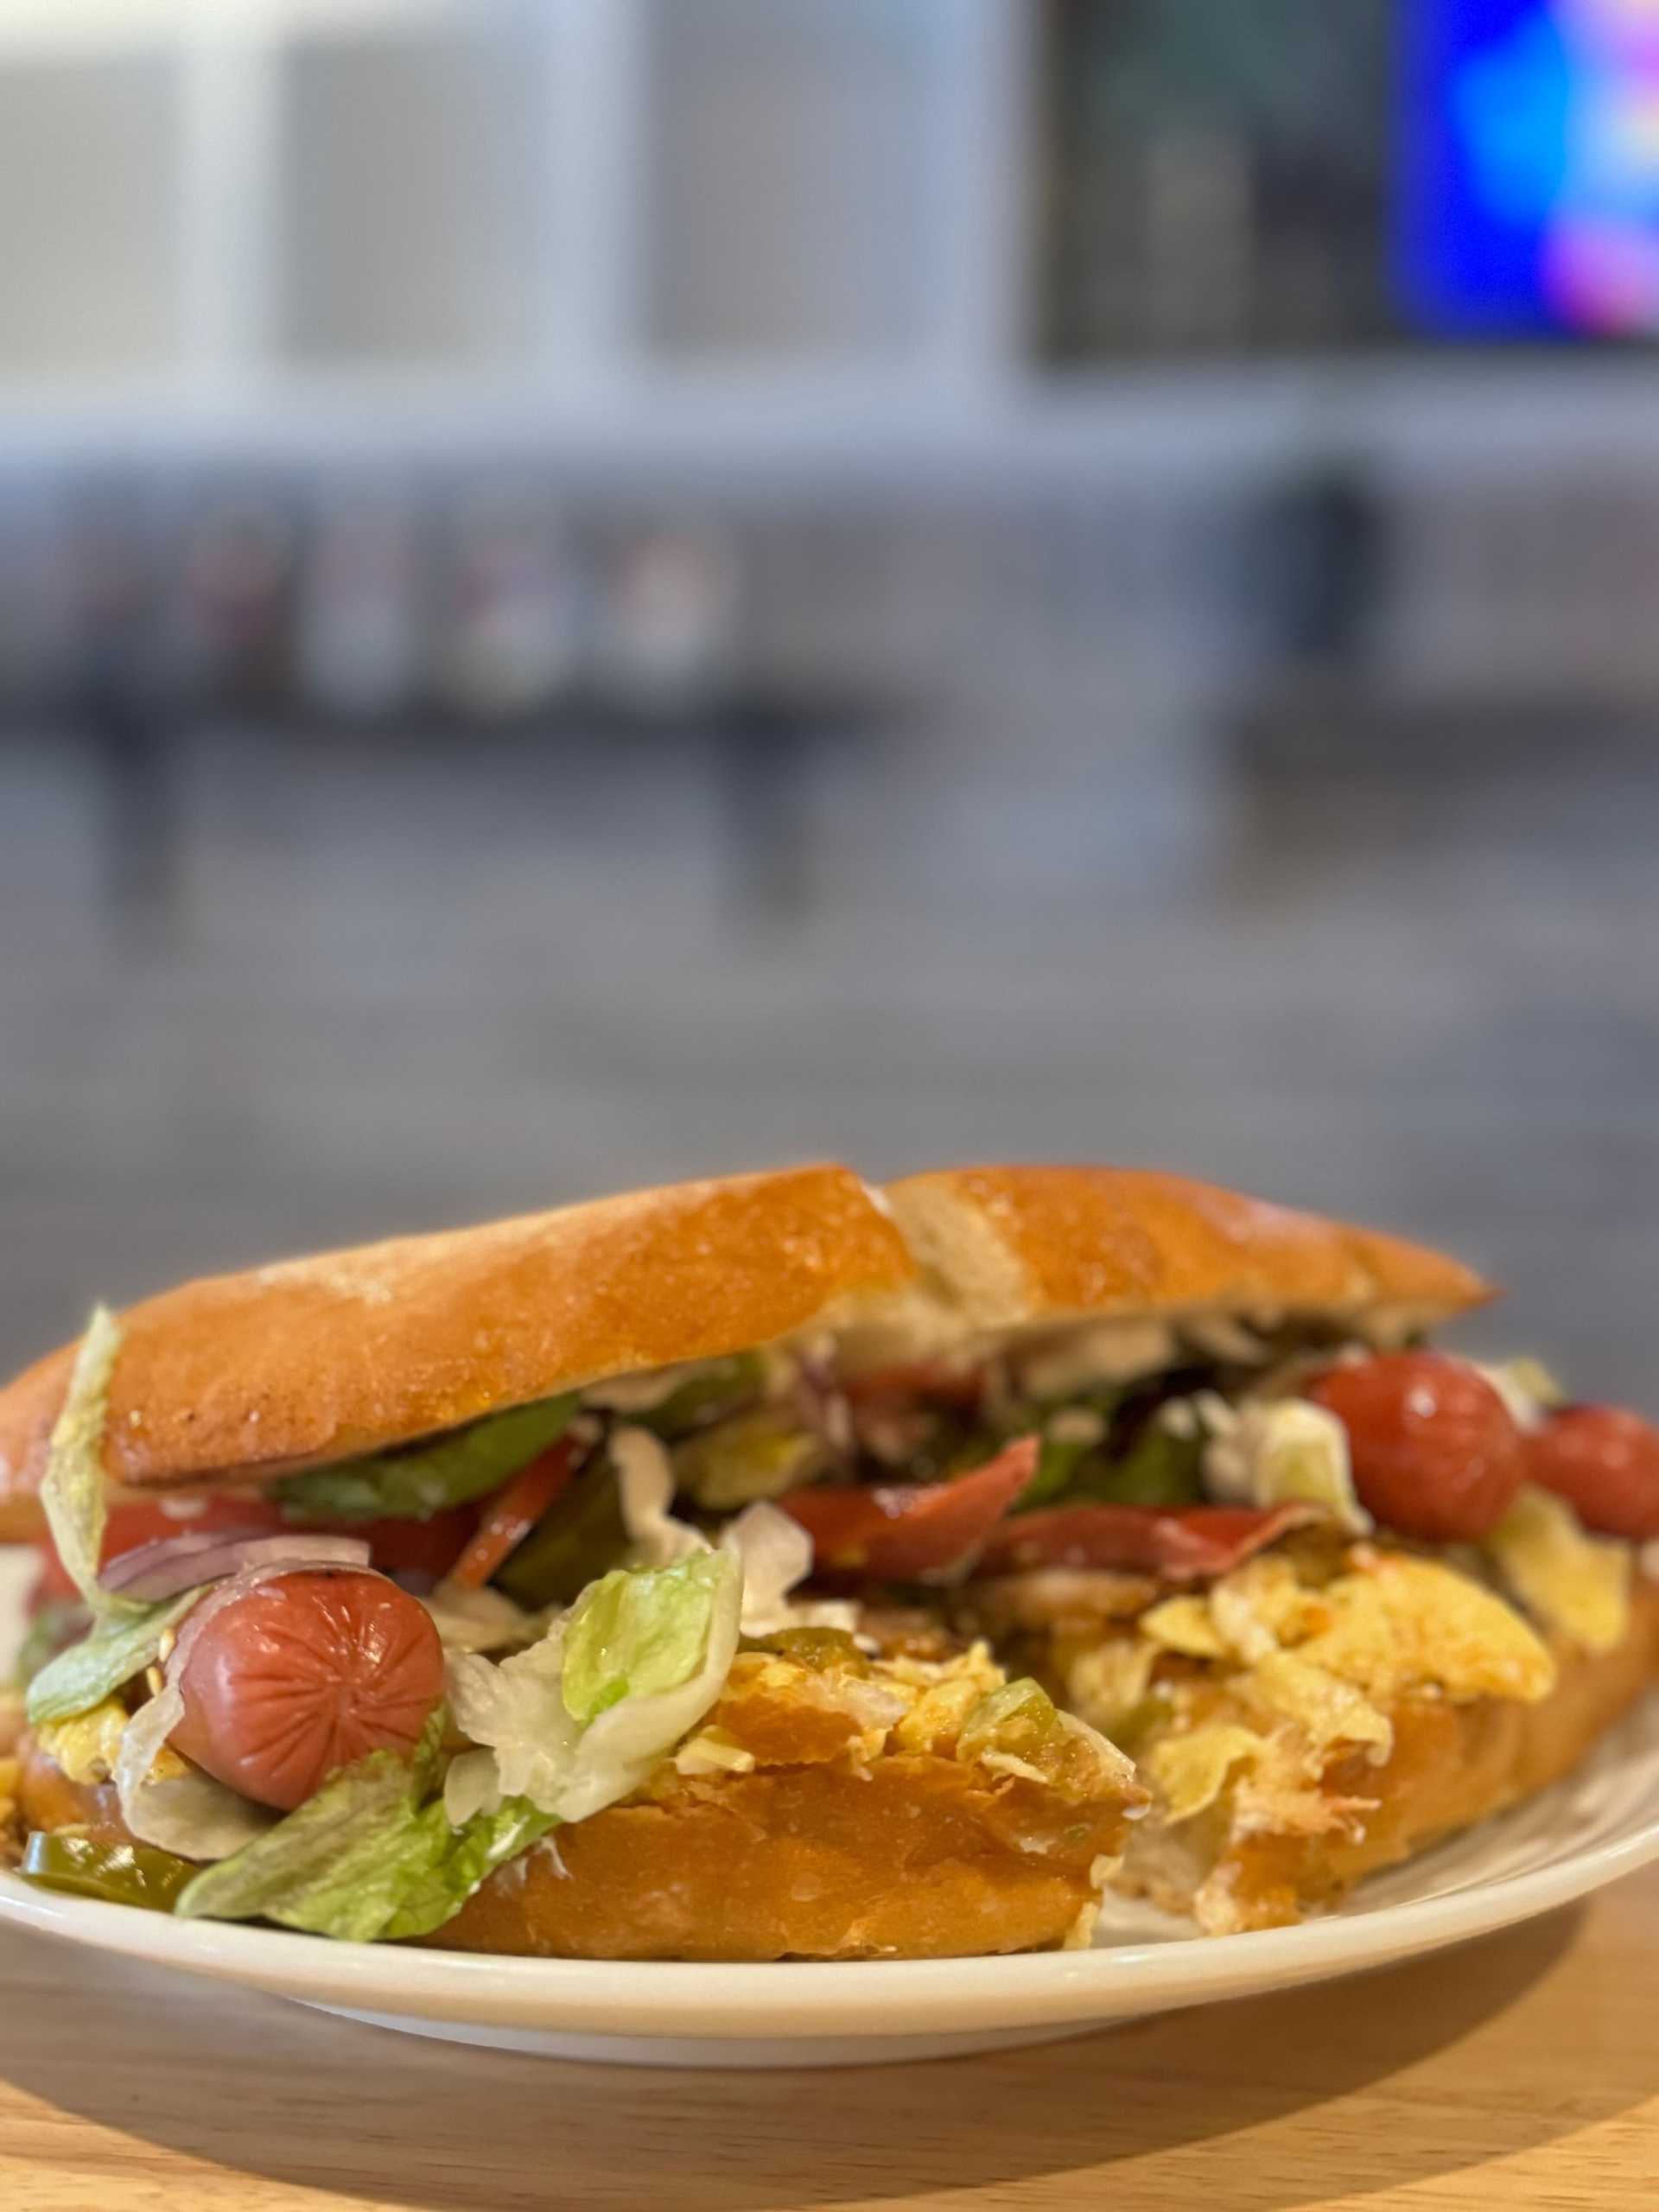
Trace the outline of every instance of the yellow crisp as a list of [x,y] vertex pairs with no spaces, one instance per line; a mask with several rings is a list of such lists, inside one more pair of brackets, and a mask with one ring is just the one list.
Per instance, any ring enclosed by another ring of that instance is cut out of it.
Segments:
[[1267,1748],[1262,1737],[1239,1724],[1217,1723],[1197,1729],[1189,1735],[1170,1735],[1151,1747],[1143,1761],[1164,1800],[1166,1821],[1173,1824],[1189,1820],[1212,1804],[1224,1789],[1235,1770],[1259,1757]]
[[1470,1700],[1488,1695],[1534,1702],[1547,1695],[1555,1683],[1555,1665],[1545,1644],[1511,1606],[1458,1571],[1402,1554],[1376,1554],[1365,1570],[1341,1578],[1319,1593],[1330,1625],[1300,1647],[1300,1657],[1351,1683],[1380,1703],[1415,1688],[1435,1687],[1453,1699]]
[[1255,1660],[1283,1645],[1296,1643],[1325,1621],[1317,1597],[1304,1588],[1293,1560],[1281,1554],[1267,1554],[1249,1561],[1218,1582],[1211,1593],[1211,1618],[1221,1638],[1241,1659]]
[[1272,1718],[1292,1720],[1318,1757],[1340,1744],[1371,1746],[1380,1762],[1392,1749],[1393,1733],[1390,1721],[1358,1688],[1298,1654],[1278,1652],[1263,1658],[1241,1685],[1251,1705]]
[[57,1764],[70,1781],[78,1784],[102,1783],[113,1773],[128,1716],[124,1708],[115,1698],[108,1698],[87,1711],[60,1721],[43,1723],[35,1732],[41,1746]]
[[1117,1637],[1083,1650],[1071,1659],[1065,1671],[1066,1701],[1084,1719],[1109,1736],[1115,1735],[1145,1699],[1160,1652],[1154,1643],[1139,1637]]
[[1139,1624],[1141,1635],[1164,1649],[1193,1657],[1220,1660],[1230,1656],[1229,1648],[1212,1620],[1209,1602],[1199,1595],[1183,1595],[1165,1599],[1143,1615]]
[[1607,1651],[1622,1641],[1630,1625],[1632,1554],[1628,1545],[1587,1536],[1567,1502],[1536,1486],[1523,1487],[1486,1547],[1511,1588],[1548,1627],[1594,1655]]

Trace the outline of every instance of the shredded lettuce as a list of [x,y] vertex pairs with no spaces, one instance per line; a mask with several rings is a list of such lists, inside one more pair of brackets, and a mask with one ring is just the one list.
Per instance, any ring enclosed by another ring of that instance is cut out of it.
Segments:
[[114,1616],[132,1612],[132,1605],[100,1588],[99,1576],[107,1508],[102,1448],[111,1376],[122,1338],[118,1323],[101,1304],[93,1310],[79,1346],[63,1405],[52,1433],[40,1497],[58,1557],[93,1612]]
[[497,1665],[475,1654],[452,1656],[448,1669],[451,1700],[459,1726],[491,1757],[465,1756],[451,1770],[448,1796],[452,1819],[523,1796],[545,1815],[577,1821],[628,1795],[712,1707],[723,1688],[737,1644],[743,1572],[735,1554],[723,1551],[685,1558],[671,1567],[626,1571],[607,1578],[538,1643]]
[[679,1443],[672,1458],[677,1486],[708,1512],[731,1512],[756,1501],[776,1499],[822,1471],[829,1458],[823,1440],[806,1428],[788,1411],[762,1408],[720,1421]]
[[626,1697],[655,1696],[677,1687],[697,1671],[707,1641],[712,1601],[724,1570],[717,1554],[704,1552],[649,1576],[616,1569],[585,1591],[566,1624],[562,1694],[567,1712],[584,1727]]
[[[789,1625],[856,1626],[856,1609],[840,1600],[796,1602],[788,1594],[812,1571],[812,1545],[804,1529],[776,1507],[763,1501],[751,1504],[728,1523],[721,1536],[720,1549],[735,1555],[742,1569],[741,1630],[745,1635],[760,1636]],[[662,1567],[713,1549],[701,1531],[673,1516],[674,1476],[667,1452],[657,1439],[639,1429],[617,1429],[612,1440],[622,1521],[632,1546],[632,1565]]]
[[377,1751],[334,1777],[302,1807],[189,1884],[175,1909],[185,1916],[257,1918],[351,1941],[394,1940],[429,1933],[449,1918],[491,1872],[562,1821],[581,1820],[625,1796],[701,1720],[722,1688],[736,1645],[742,1571],[734,1554],[703,1553],[668,1568],[607,1575],[533,1648],[497,1665],[474,1653],[451,1656],[448,1671],[458,1725],[483,1748],[454,1759],[437,1796],[443,1715],[435,1716],[413,1759]]
[[1173,1432],[1155,1418],[1144,1425],[1128,1452],[1114,1459],[1091,1452],[1079,1461],[1065,1494],[1068,1498],[1135,1506],[1174,1508],[1195,1503],[1202,1495],[1199,1474],[1200,1441]]
[[558,1439],[577,1411],[578,1399],[570,1395],[504,1412],[428,1442],[282,1478],[271,1492],[295,1522],[315,1518],[366,1521],[385,1518],[425,1519],[495,1490]]
[[42,1665],[29,1682],[25,1708],[31,1725],[62,1720],[86,1712],[158,1660],[165,1634],[181,1621],[202,1592],[197,1587],[175,1598],[96,1624],[88,1637]]
[[1354,1489],[1345,1429],[1333,1414],[1307,1401],[1292,1398],[1230,1407],[1211,1392],[1199,1400],[1199,1413],[1212,1432],[1204,1449],[1204,1474],[1206,1491],[1219,1500],[1264,1508],[1296,1501],[1323,1507],[1350,1533],[1365,1535],[1373,1526]]
[[613,1431],[610,1440],[624,1528],[633,1548],[633,1564],[660,1568],[709,1547],[700,1532],[671,1515],[675,1481],[668,1453],[657,1437],[638,1427],[621,1427]]
[[334,1777],[306,1803],[232,1856],[196,1875],[178,1899],[175,1910],[183,1917],[264,1918],[293,1929],[346,1940],[393,1940],[426,1935],[451,1918],[496,1866],[530,1846],[553,1822],[522,1802],[510,1802],[452,1827],[441,1798],[432,1796],[443,1721],[435,1714],[412,1760],[389,1751],[375,1751]]
[[13,1687],[23,1691],[54,1657],[83,1637],[92,1624],[86,1609],[78,1599],[54,1601],[43,1605],[30,1622],[17,1649],[13,1668]]

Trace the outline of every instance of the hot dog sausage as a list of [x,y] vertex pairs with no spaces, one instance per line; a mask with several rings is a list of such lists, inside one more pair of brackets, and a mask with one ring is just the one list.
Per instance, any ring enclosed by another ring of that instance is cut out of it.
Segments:
[[423,1606],[394,1585],[372,1573],[298,1572],[270,1577],[215,1612],[200,1629],[177,1678],[186,1714],[171,1736],[175,1747],[213,1776],[250,1798],[288,1811],[303,1802],[331,1772],[378,1748],[411,1749],[443,1693],[443,1658],[437,1631]]

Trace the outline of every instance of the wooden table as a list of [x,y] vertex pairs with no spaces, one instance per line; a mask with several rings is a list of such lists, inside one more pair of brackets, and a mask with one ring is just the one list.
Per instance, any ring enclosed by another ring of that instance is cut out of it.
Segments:
[[1361,1980],[1160,2020],[1025,2052],[870,2071],[728,2075],[585,2067],[474,2051],[345,2024],[265,1998],[99,1959],[32,1936],[0,1932],[0,2203],[10,2212],[200,2212],[377,2206],[444,2212],[649,2206],[659,2212],[764,2212],[819,2206],[1112,2207],[1124,2212],[1287,2212],[1287,2208],[1654,2208],[1659,2195],[1659,1868],[1579,1908],[1470,1948]]

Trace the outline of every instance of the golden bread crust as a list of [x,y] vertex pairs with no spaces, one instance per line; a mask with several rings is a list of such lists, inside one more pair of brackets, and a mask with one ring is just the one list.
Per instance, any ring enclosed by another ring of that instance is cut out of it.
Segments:
[[[187,1284],[125,1313],[111,1395],[104,1459],[111,1478],[140,1491],[201,1480],[227,1471],[248,1479],[386,1447],[610,1375],[719,1355],[785,1336],[910,1282],[915,1269],[899,1233],[851,1170],[827,1165],[645,1191],[464,1230],[398,1240]],[[39,1520],[32,1502],[74,1354],[68,1346],[36,1364],[0,1394],[0,1537],[34,1533]]]
[[889,1185],[885,1197],[922,1263],[979,1326],[1011,1326],[1091,1315],[1133,1317],[1169,1312],[1274,1313],[1359,1319],[1394,1311],[1426,1322],[1445,1319],[1493,1295],[1491,1286],[1459,1262],[1389,1235],[1279,1206],[1186,1178],[1154,1171],[1083,1166],[993,1166],[922,1173]]
[[1046,1948],[1063,1943],[1096,1902],[1095,1861],[1121,1850],[1125,1825],[1122,1803],[1071,1804],[1052,1790],[949,1758],[923,1754],[881,1757],[862,1771],[839,1762],[701,1780],[677,1777],[648,1802],[614,1806],[553,1837],[495,1875],[431,1941],[441,1947],[506,1954],[623,1960],[765,1961],[783,1958],[936,1957]]

